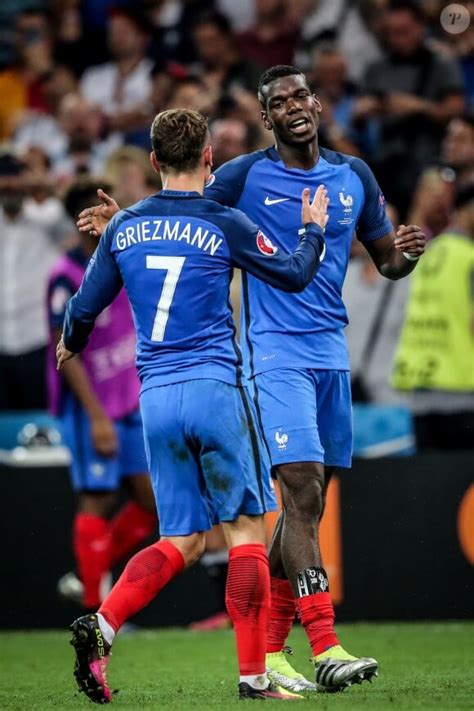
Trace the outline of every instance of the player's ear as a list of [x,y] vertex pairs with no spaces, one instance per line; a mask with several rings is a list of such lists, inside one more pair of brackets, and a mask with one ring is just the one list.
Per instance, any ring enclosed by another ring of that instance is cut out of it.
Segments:
[[154,171],[160,174],[160,167],[155,155],[154,151],[151,151],[150,156],[150,161]]
[[261,110],[260,114],[265,128],[267,130],[272,130],[272,126],[267,113],[265,110]]
[[313,94],[313,98],[315,102],[317,112],[320,113],[322,110],[322,106],[320,101],[317,95],[315,94]]
[[205,166],[210,168],[212,171],[213,161],[212,151],[212,147],[209,143],[204,149],[203,154],[204,162]]

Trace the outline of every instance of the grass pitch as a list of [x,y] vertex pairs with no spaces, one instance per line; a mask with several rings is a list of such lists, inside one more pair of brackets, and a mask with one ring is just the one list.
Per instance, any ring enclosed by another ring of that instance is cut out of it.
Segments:
[[[352,653],[376,657],[380,664],[380,676],[372,685],[365,683],[339,694],[319,694],[297,703],[299,709],[315,708],[324,711],[399,711],[474,711],[474,623],[436,623],[432,624],[374,624],[338,625],[341,641]],[[114,646],[114,654],[109,667],[110,688],[119,688],[111,709],[149,711],[161,708],[199,711],[215,708],[224,711],[244,708],[236,698],[236,667],[233,636],[230,631],[198,633],[181,630],[144,631],[118,637]],[[82,694],[77,693],[72,675],[73,651],[68,644],[69,635],[62,632],[29,632],[0,634],[0,709],[33,710],[95,708]],[[296,668],[310,675],[309,650],[302,629],[295,629],[290,641],[295,650],[294,660]]]

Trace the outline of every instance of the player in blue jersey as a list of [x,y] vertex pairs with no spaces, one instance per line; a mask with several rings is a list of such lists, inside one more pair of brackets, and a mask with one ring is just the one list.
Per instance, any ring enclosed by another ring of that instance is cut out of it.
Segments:
[[377,672],[377,662],[370,658],[355,659],[341,647],[334,630],[334,610],[319,547],[318,526],[322,515],[327,487],[335,467],[350,467],[352,449],[351,406],[349,359],[343,330],[348,321],[341,295],[354,230],[382,274],[394,280],[410,274],[424,250],[425,237],[417,226],[402,226],[395,232],[385,213],[385,200],[370,169],[362,160],[319,147],[317,132],[321,106],[302,73],[294,67],[279,66],[264,72],[258,87],[264,125],[274,133],[277,146],[233,160],[219,169],[206,194],[222,203],[238,207],[260,225],[281,251],[290,251],[298,240],[297,196],[302,186],[325,184],[330,199],[326,251],[317,279],[301,294],[282,294],[244,273],[243,282],[243,343],[249,375],[253,382],[255,403],[281,489],[284,508],[271,546],[272,608],[267,660],[271,676],[290,689],[308,688],[306,683],[292,668],[282,651],[297,611],[308,635],[316,669],[316,689],[336,690],[371,677]]
[[271,684],[265,672],[265,655],[270,603],[270,580],[262,513],[275,509],[269,464],[255,421],[254,407],[242,383],[241,362],[229,301],[229,288],[234,264],[284,291],[302,291],[314,278],[324,251],[323,231],[327,222],[327,195],[321,185],[310,205],[308,189],[303,190],[302,224],[304,231],[291,256],[276,247],[245,215],[201,196],[212,165],[212,153],[206,119],[195,111],[173,110],[158,114],[152,126],[152,165],[161,172],[164,190],[118,213],[110,222],[89,265],[80,288],[67,305],[63,336],[57,348],[58,368],[84,348],[98,315],[117,295],[124,285],[131,304],[137,333],[137,365],[141,383],[140,405],[143,419],[146,451],[160,520],[161,539],[132,558],[97,613],[81,617],[72,624],[76,660],[75,673],[80,689],[99,704],[112,700],[105,673],[114,635],[126,619],[147,605],[171,579],[198,559],[204,548],[205,531],[220,520],[230,550],[226,600],[236,637],[240,675],[239,698],[288,700],[299,697]]
[[[371,658],[355,659],[341,647],[334,631],[334,612],[319,546],[318,526],[323,512],[327,487],[335,468],[351,466],[352,434],[349,360],[344,333],[347,317],[341,294],[354,230],[383,276],[396,280],[411,273],[424,249],[425,237],[417,225],[401,226],[395,231],[385,214],[385,200],[369,167],[362,160],[319,147],[317,134],[321,104],[308,86],[305,76],[296,67],[276,66],[263,73],[258,90],[264,125],[275,134],[276,146],[236,158],[221,167],[210,178],[204,194],[226,205],[240,208],[261,227],[281,252],[289,253],[299,241],[299,197],[302,187],[326,185],[330,200],[326,250],[318,276],[302,294],[283,294],[249,275],[243,274],[243,344],[246,366],[254,388],[255,403],[273,465],[282,490],[283,507],[270,552],[272,604],[267,664],[271,676],[288,689],[336,690],[372,677],[378,664]],[[284,646],[297,610],[310,640],[316,671],[316,684],[311,684],[293,669],[285,655]],[[83,211],[80,228],[100,230],[117,208],[112,199],[101,193],[103,205]]]

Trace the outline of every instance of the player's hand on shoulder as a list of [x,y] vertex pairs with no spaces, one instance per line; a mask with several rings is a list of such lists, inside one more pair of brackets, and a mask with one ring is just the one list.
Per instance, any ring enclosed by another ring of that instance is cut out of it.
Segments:
[[85,208],[78,216],[77,225],[80,232],[88,232],[93,236],[100,236],[104,231],[108,223],[117,212],[119,212],[120,208],[116,201],[104,191],[98,188],[97,194],[102,204]]
[[74,357],[75,353],[72,352],[67,349],[64,344],[63,338],[61,337],[58,343],[56,348],[57,370],[61,370],[63,367],[65,362],[70,359]]
[[303,225],[310,223],[314,223],[318,225],[324,230],[327,224],[329,218],[328,211],[329,197],[328,199],[327,191],[324,185],[320,185],[316,191],[312,202],[310,202],[310,188],[304,188],[302,195],[302,221]]
[[400,225],[397,230],[394,244],[396,249],[401,252],[408,254],[415,259],[419,257],[424,253],[426,244],[426,237],[421,228],[415,225]]
[[112,457],[117,453],[118,447],[118,442],[116,430],[114,423],[107,415],[104,414],[91,418],[91,431],[94,447],[97,453],[106,457]]

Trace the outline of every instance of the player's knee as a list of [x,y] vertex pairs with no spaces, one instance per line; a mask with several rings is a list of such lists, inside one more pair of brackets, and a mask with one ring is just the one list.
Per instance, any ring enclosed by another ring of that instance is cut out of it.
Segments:
[[296,505],[298,515],[303,518],[312,522],[318,521],[321,515],[323,504],[323,489],[321,481],[315,477],[310,477],[303,487],[297,498]]
[[205,549],[205,533],[199,532],[188,536],[170,537],[162,537],[166,538],[178,548],[182,554],[185,562],[186,567],[190,567],[199,560]]
[[298,485],[284,490],[284,499],[285,515],[289,517],[296,517],[300,520],[313,524],[319,521],[323,508],[323,501],[324,491],[322,475],[315,468],[314,470],[306,471],[305,476],[300,478]]
[[84,513],[103,518],[107,518],[111,513],[116,501],[117,497],[115,492],[87,491],[81,491],[79,495],[78,508],[79,512]]

